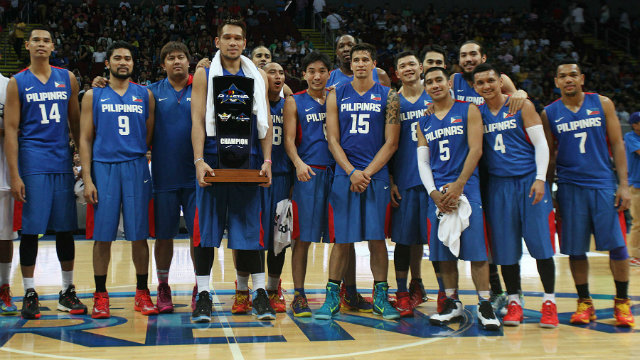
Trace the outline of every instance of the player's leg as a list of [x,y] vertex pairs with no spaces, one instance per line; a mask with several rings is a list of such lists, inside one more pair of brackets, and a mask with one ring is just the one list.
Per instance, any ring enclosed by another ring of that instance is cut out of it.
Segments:
[[291,306],[294,316],[303,317],[308,317],[312,315],[308,305],[304,288],[307,266],[308,252],[311,242],[294,239],[294,244],[291,257],[292,275],[294,286],[294,299]]
[[357,291],[356,276],[356,258],[354,245],[352,245],[349,251],[348,262],[341,289],[341,293],[340,293],[342,309],[346,310],[362,312],[372,312],[372,303],[367,300]]
[[[210,276],[215,254],[215,247],[204,247],[202,243],[194,244],[193,251],[194,268],[196,277],[197,294],[195,306],[192,313],[191,321],[198,323],[201,322],[211,322],[212,301],[210,293]],[[199,242],[198,238],[195,242]]]
[[173,238],[177,235],[179,227],[181,198],[182,189],[164,192],[156,192],[154,195],[154,211],[156,238],[154,249],[154,255],[158,280],[157,299],[156,303],[159,313],[168,313],[173,312],[174,308],[171,296],[171,289],[168,282],[170,268],[173,256]]
[[13,217],[14,201],[9,191],[0,191],[0,315],[13,315],[17,314],[17,308],[13,302],[10,287],[11,281],[10,276],[13,257],[13,240],[17,238],[17,234],[13,230]]
[[[285,260],[286,249],[282,249],[280,253],[276,255],[274,251],[274,233],[273,229],[275,224],[276,209],[278,202],[289,197],[291,186],[291,178],[290,174],[280,174],[273,177],[272,184],[269,188],[262,188],[263,193],[270,189],[271,195],[269,204],[265,203],[265,198],[263,195],[263,206],[271,205],[267,213],[263,207],[263,225],[268,235],[267,268],[268,272],[266,288],[272,308],[278,313],[282,313],[286,312],[286,303],[282,292],[281,281],[281,275]],[[267,219],[264,218],[265,213],[269,214]]]
[[410,268],[412,280],[409,284],[409,293],[412,305],[415,307],[428,300],[425,288],[422,281],[421,264],[424,251],[424,245],[428,243],[429,234],[431,225],[428,219],[428,209],[429,197],[422,185],[411,189],[412,197],[416,198],[417,208],[415,211],[416,215],[411,225],[412,229],[414,227],[420,231],[416,235],[417,243],[411,244],[410,259]]
[[413,304],[416,306],[427,300],[426,291],[422,279],[421,265],[424,252],[424,245],[422,244],[412,244],[410,251],[410,266],[411,280],[409,284],[409,293]]
[[392,240],[396,241],[394,252],[394,266],[395,270],[397,287],[395,308],[403,316],[413,316],[413,308],[411,305],[411,301],[407,285],[407,279],[409,272],[411,253],[410,255],[411,245],[407,245],[397,242],[399,239],[394,237],[392,231]]
[[[325,300],[321,308],[315,311],[313,315],[315,319],[329,319],[340,311],[340,282],[347,270],[348,264],[348,259],[350,254],[351,243],[337,243],[336,241],[331,250],[329,265],[329,272],[328,281],[326,287],[326,295]],[[336,231],[336,237],[341,232]]]

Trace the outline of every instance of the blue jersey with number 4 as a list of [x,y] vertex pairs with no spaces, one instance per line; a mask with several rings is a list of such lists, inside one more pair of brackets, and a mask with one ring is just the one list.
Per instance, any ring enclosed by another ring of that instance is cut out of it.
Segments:
[[72,173],[72,156],[69,144],[68,105],[71,94],[71,87],[68,70],[55,67],[51,67],[51,73],[47,83],[42,83],[28,68],[14,75],[16,83],[21,106],[18,139],[19,146],[18,159],[19,171],[21,176],[50,173]]
[[398,149],[394,156],[392,163],[394,182],[398,187],[400,191],[417,186],[422,185],[417,166],[417,128],[419,124],[419,120],[426,117],[426,111],[431,102],[431,98],[424,90],[420,97],[413,103],[406,99],[403,94],[399,94],[400,104],[400,111],[401,129]]
[[509,113],[509,108],[505,105],[494,115],[486,103],[479,107],[482,116],[484,133],[483,140],[483,155],[488,168],[489,174],[493,176],[506,177],[521,176],[526,175],[536,170],[535,157],[535,150],[528,137],[525,130],[521,112],[520,110],[514,114]]
[[107,163],[130,161],[144,156],[148,148],[146,142],[147,131],[146,122],[148,115],[149,98],[147,88],[138,84],[130,82],[126,92],[121,96],[108,86],[104,88],[93,88],[93,116],[95,131],[95,138],[93,146],[93,160]]
[[558,183],[568,183],[589,188],[604,189],[616,189],[616,181],[611,160],[606,128],[606,118],[598,93],[584,93],[584,100],[580,109],[575,113],[568,109],[560,99],[545,107],[546,115],[553,135],[557,142],[557,151],[556,164]]
[[[362,95],[355,90],[350,82],[336,89],[336,100],[339,117],[340,133],[340,143],[350,163],[358,170],[364,170],[373,159],[385,142],[385,131],[386,105],[389,88],[377,83],[370,89]],[[388,169],[386,164],[381,170],[374,174],[372,178],[388,181]],[[339,167],[336,170],[336,175],[346,175],[343,168]]]

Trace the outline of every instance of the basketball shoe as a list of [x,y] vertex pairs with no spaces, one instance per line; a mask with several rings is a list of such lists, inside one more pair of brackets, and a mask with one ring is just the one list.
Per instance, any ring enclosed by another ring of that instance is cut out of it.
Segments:
[[541,311],[540,327],[545,328],[558,328],[559,323],[556,304],[549,300],[548,300],[543,303]]
[[286,303],[281,286],[281,279],[280,279],[277,290],[267,290],[268,295],[271,307],[278,313],[282,313],[286,312]]
[[372,303],[363,298],[357,291],[351,295],[346,289],[346,287],[343,283],[340,289],[341,309],[344,311],[353,311],[364,312],[368,313],[373,311],[373,307]]
[[614,316],[616,320],[616,326],[623,327],[634,327],[635,325],[633,316],[630,309],[631,306],[630,299],[624,299],[614,298]]
[[27,290],[23,299],[23,306],[21,312],[22,317],[25,319],[40,319],[39,301],[37,292],[33,288],[27,289]]
[[174,306],[172,301],[171,290],[170,286],[166,283],[160,283],[157,288],[157,300],[156,304],[159,313],[172,313],[174,310]]
[[409,285],[409,294],[411,302],[412,307],[416,307],[422,303],[428,301],[427,295],[422,282],[412,279]]
[[16,305],[13,302],[9,284],[5,284],[0,287],[0,315],[16,315],[18,312]]
[[201,291],[196,297],[196,303],[195,308],[192,313],[191,321],[195,323],[205,323],[211,321],[212,301],[211,294],[207,291]]
[[256,316],[258,320],[276,320],[276,312],[271,306],[268,295],[264,289],[261,288],[256,290],[256,295],[252,303],[252,315]]
[[150,293],[148,289],[142,290],[136,289],[136,292],[134,302],[134,310],[141,312],[141,314],[146,316],[153,315],[158,315],[158,309],[154,305],[150,297]]
[[234,301],[231,312],[234,314],[245,314],[252,310],[252,304],[249,290],[237,290],[237,279],[235,283],[236,289],[236,293],[234,297]]
[[443,311],[444,309],[445,302],[447,298],[445,291],[438,291],[437,300],[437,312],[439,313]]
[[489,301],[483,300],[478,304],[477,311],[477,317],[480,324],[485,330],[490,330],[494,331],[500,329],[500,322],[495,315],[492,305]]
[[60,290],[59,297],[59,301],[56,308],[60,311],[68,312],[71,314],[87,314],[87,306],[83,304],[77,296],[74,285],[70,285],[64,292]]
[[92,312],[92,318],[97,319],[104,319],[110,317],[109,300],[109,296],[107,292],[94,292],[94,304]]
[[377,315],[381,315],[384,319],[388,320],[392,320],[400,318],[401,314],[389,303],[388,296],[388,282],[380,282],[375,284],[373,296],[374,300],[373,305],[373,313]]
[[395,306],[396,310],[400,313],[401,317],[413,316],[413,305],[411,297],[409,292],[396,292],[396,302]]
[[502,319],[505,326],[516,326],[520,325],[523,321],[523,311],[522,306],[515,301],[511,301],[507,306],[507,313]]
[[591,298],[587,298],[585,299],[581,298],[576,301],[578,306],[576,311],[571,317],[570,322],[573,324],[588,324],[589,322],[597,319],[597,316],[595,314],[595,309]]
[[310,308],[309,308],[307,300],[305,295],[302,295],[295,292],[293,301],[290,305],[292,311],[295,317],[311,317],[312,313]]
[[338,284],[332,283],[327,283],[326,288],[326,296],[325,301],[321,308],[317,310],[314,314],[314,318],[319,319],[330,319],[336,314],[340,311],[341,304],[340,293],[340,288]]
[[459,319],[463,317],[463,307],[461,302],[452,298],[447,298],[444,303],[444,306],[442,311],[438,313],[431,316],[429,320],[432,325],[436,325],[440,326],[445,325],[451,322]]

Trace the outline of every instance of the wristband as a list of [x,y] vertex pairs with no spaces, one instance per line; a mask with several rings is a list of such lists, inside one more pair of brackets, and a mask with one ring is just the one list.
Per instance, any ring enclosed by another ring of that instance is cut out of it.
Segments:
[[198,162],[202,160],[203,161],[205,160],[203,159],[205,158],[201,157],[194,160],[194,165]]
[[265,159],[264,162],[267,163],[272,164],[272,160],[268,159]]
[[348,177],[350,178],[356,170],[355,166],[354,168],[350,173]]

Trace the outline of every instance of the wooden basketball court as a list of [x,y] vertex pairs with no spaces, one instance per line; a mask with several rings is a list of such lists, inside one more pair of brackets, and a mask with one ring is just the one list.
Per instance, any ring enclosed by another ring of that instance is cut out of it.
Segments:
[[[342,313],[333,320],[298,319],[289,314],[278,314],[275,322],[261,322],[249,315],[230,314],[235,276],[230,250],[217,250],[213,271],[214,311],[211,324],[191,324],[190,319],[190,303],[194,279],[187,240],[176,240],[170,277],[176,313],[149,317],[134,312],[135,274],[128,243],[120,240],[114,244],[107,284],[111,300],[111,319],[93,320],[90,315],[76,316],[56,311],[60,279],[60,270],[53,241],[41,241],[36,270],[36,286],[40,297],[42,316],[40,320],[24,321],[18,316],[0,317],[0,358],[13,359],[51,358],[56,359],[420,359],[433,358],[470,359],[557,358],[629,359],[636,356],[640,350],[640,336],[636,330],[614,328],[613,323],[613,281],[610,275],[607,255],[600,253],[590,253],[591,272],[590,281],[598,320],[587,327],[569,325],[569,317],[576,307],[575,292],[566,257],[556,256],[558,309],[561,325],[556,329],[543,329],[538,326],[542,292],[534,260],[525,255],[522,262],[522,285],[525,292],[525,324],[515,328],[503,327],[498,333],[480,330],[475,317],[476,297],[471,280],[469,265],[460,262],[461,299],[466,308],[464,321],[447,327],[429,326],[428,315],[435,312],[435,301],[421,304],[413,318],[403,318],[399,321],[386,321],[372,314]],[[307,293],[312,309],[318,309],[323,302],[330,245],[318,244],[310,248],[307,281]],[[76,241],[76,282],[78,294],[90,309],[92,305],[93,273],[91,262],[92,241]],[[359,244],[356,249],[358,285],[363,293],[370,297],[372,281],[366,244]],[[14,301],[20,309],[23,292],[16,241],[12,272]],[[430,296],[434,298],[437,287],[430,262],[423,261],[423,280]],[[632,268],[630,291],[633,303],[640,304],[640,284],[636,281],[640,268]],[[288,303],[293,297],[289,255],[282,275]],[[152,260],[150,285],[154,301],[157,281]],[[392,260],[390,261],[389,284],[395,288]],[[640,316],[639,304],[632,307],[636,318]],[[389,242],[390,260],[393,247]]]

